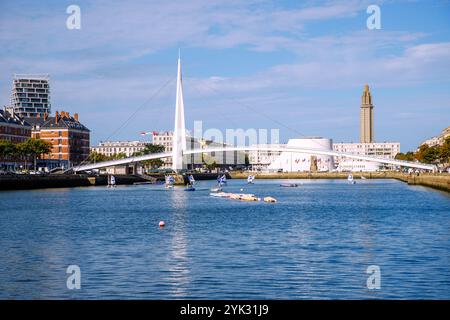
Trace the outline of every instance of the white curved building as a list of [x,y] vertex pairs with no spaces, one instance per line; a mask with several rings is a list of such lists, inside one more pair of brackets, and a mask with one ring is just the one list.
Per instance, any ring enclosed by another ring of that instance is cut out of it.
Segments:
[[337,171],[340,172],[373,172],[377,171],[381,169],[381,164],[376,162],[370,161],[364,161],[360,160],[343,158],[339,162],[337,167]]
[[[268,169],[271,171],[277,171],[281,170],[284,172],[304,172],[317,171],[322,172],[334,170],[334,162],[332,156],[321,155],[317,155],[306,153],[300,153],[282,152],[278,158],[273,163],[269,165]],[[307,138],[290,139],[287,144],[286,147],[308,148],[332,151],[332,140],[327,138],[317,137],[313,137]]]

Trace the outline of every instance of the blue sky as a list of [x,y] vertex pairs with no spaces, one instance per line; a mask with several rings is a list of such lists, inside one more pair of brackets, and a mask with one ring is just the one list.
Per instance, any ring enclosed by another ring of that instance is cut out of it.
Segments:
[[[49,73],[51,77],[52,111],[63,110],[80,114],[80,120],[92,130],[92,145],[104,139],[139,140],[141,131],[170,130],[173,125],[177,48],[182,50],[184,87],[187,127],[192,129],[194,120],[203,120],[203,128],[279,128],[282,142],[292,137],[315,135],[329,137],[338,142],[358,140],[360,96],[365,83],[370,84],[375,108],[375,140],[380,141],[400,141],[402,151],[413,149],[423,140],[437,134],[450,123],[450,2],[441,0],[431,1],[237,1],[38,1],[2,0],[0,6],[0,104],[9,104],[12,77],[13,73]],[[66,7],[76,3],[81,9],[81,30],[66,29]],[[381,7],[381,30],[366,29],[367,6],[375,3]],[[137,110],[136,114],[123,126],[124,122]]]

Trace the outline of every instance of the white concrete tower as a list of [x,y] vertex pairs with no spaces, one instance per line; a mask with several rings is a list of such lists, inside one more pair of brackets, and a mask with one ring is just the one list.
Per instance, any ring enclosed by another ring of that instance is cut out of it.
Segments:
[[185,168],[183,161],[183,153],[186,149],[186,134],[185,125],[184,106],[182,84],[181,59],[179,52],[178,65],[177,85],[176,98],[175,123],[174,127],[173,140],[173,146],[172,153],[173,151],[172,162],[172,169],[177,172]]

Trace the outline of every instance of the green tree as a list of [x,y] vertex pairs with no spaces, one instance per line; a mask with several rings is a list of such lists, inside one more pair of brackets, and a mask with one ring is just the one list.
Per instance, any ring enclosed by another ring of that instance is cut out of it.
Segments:
[[113,160],[115,160],[127,158],[127,155],[125,153],[121,152],[121,153],[114,154],[111,158]]
[[450,163],[450,137],[447,137],[442,145],[438,145],[430,147],[429,145],[425,144],[421,145],[416,152],[398,153],[395,158],[399,160],[413,161],[416,160],[426,163]]
[[205,162],[204,164],[207,169],[212,171],[219,166],[217,165],[216,161],[211,162],[213,163],[207,163]]
[[0,157],[5,157],[12,156],[16,155],[17,151],[17,148],[15,144],[8,140],[0,140]]
[[406,153],[398,153],[395,157],[395,159],[399,160],[410,161],[414,161],[415,159],[415,154],[412,152],[410,151]]
[[[151,144],[147,144],[144,149],[140,151],[133,154],[133,156],[139,156],[157,153],[162,153],[165,151],[165,147],[163,145]],[[152,168],[157,168],[161,167],[164,163],[163,160],[159,159],[151,159],[153,160],[149,160],[141,161],[141,162],[147,169]]]
[[33,138],[29,138],[24,142],[17,144],[18,154],[25,157],[25,167],[27,167],[27,158],[31,156],[33,157],[34,167],[35,172],[36,170],[36,163],[37,157],[46,154],[50,153],[52,146],[50,143],[40,139]]
[[99,153],[95,151],[91,151],[89,155],[88,161],[96,163],[97,162],[101,162],[105,161],[110,160],[110,157],[107,156]]
[[427,163],[431,163],[438,162],[440,158],[440,152],[441,154],[440,146],[435,146],[428,148],[427,152],[424,155],[424,162]]
[[445,140],[444,144],[440,147],[440,159],[441,163],[449,163],[450,161],[450,137],[447,137]]

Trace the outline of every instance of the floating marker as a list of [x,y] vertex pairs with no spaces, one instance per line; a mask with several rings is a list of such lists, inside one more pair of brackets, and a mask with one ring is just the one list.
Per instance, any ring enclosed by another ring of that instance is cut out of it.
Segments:
[[162,228],[165,226],[165,222],[164,221],[160,221],[159,223],[159,227]]

